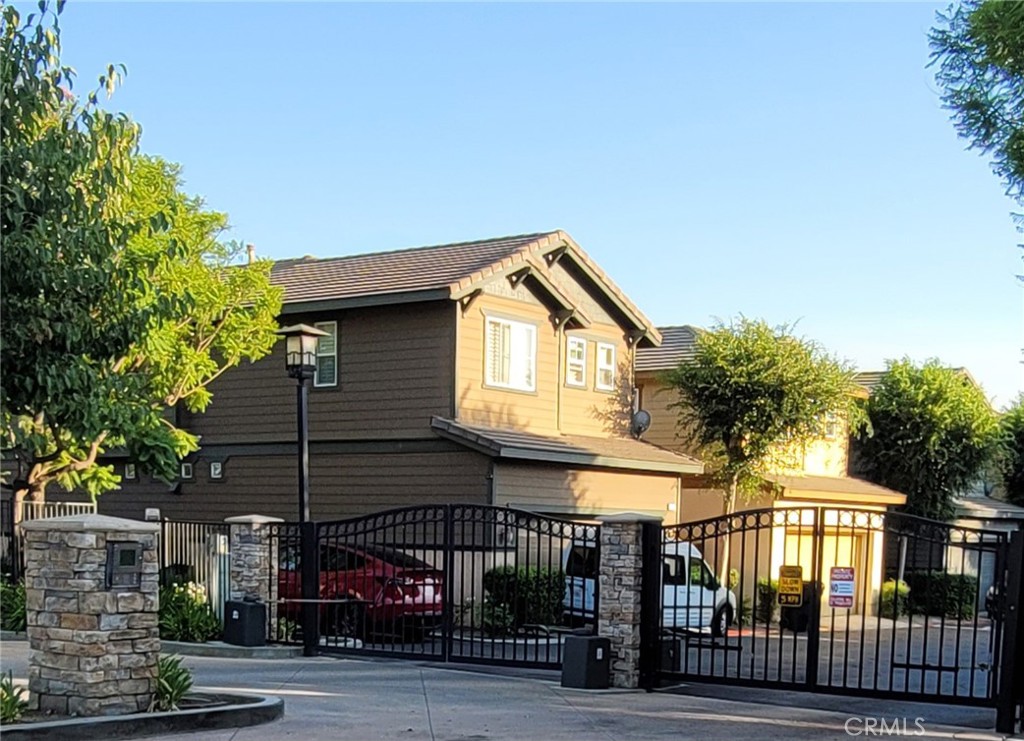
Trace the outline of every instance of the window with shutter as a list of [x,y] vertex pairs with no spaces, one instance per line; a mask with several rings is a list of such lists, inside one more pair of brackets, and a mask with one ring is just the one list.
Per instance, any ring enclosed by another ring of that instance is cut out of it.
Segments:
[[336,321],[315,323],[315,327],[328,333],[327,336],[319,337],[317,343],[317,356],[314,383],[314,387],[332,387],[337,385],[337,345],[338,325]]
[[485,380],[487,385],[526,391],[533,391],[536,387],[536,326],[529,324],[490,317],[486,319]]

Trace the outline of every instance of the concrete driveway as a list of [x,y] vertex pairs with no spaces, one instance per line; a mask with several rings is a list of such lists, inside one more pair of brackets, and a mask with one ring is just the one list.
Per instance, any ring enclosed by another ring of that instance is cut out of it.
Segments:
[[[993,715],[991,711],[936,705],[887,703],[871,700],[709,686],[680,687],[651,693],[619,691],[585,691],[560,688],[557,674],[538,672],[484,672],[416,662],[333,658],[253,660],[188,657],[185,662],[194,670],[197,688],[236,690],[285,697],[286,718],[266,726],[221,732],[160,737],[209,741],[347,740],[356,741],[380,739],[467,741],[535,739],[558,741],[644,739],[847,739],[863,734],[864,718],[906,721],[907,731],[914,734],[918,717],[927,732],[919,738],[997,738],[984,730],[992,727]],[[23,680],[27,675],[27,644],[23,642],[0,643],[0,668]]]

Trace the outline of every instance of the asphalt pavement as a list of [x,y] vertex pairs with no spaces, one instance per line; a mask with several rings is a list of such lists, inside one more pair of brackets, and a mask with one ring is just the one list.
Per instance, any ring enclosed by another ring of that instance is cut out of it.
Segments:
[[[186,657],[185,663],[194,670],[197,689],[238,691],[285,698],[285,719],[263,726],[226,731],[155,737],[183,741],[315,741],[396,739],[412,741],[508,741],[526,739],[549,741],[672,739],[846,739],[878,735],[883,719],[892,736],[895,723],[900,735],[944,739],[995,739],[992,710],[708,685],[682,685],[650,693],[615,690],[592,691],[561,688],[558,673],[475,668],[407,661],[335,658],[237,659]],[[0,671],[13,671],[16,680],[27,678],[27,644],[23,641],[5,641],[0,644]]]

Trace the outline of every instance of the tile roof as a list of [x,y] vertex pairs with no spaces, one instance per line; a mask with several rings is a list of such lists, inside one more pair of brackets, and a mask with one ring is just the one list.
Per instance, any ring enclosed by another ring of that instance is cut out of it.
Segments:
[[657,328],[662,336],[662,344],[658,347],[641,347],[636,350],[635,367],[636,372],[669,370],[677,367],[681,362],[693,360],[696,349],[696,338],[702,329],[689,325],[661,327]]
[[843,477],[804,475],[770,475],[765,478],[784,488],[784,496],[797,499],[824,499],[823,495],[829,495],[827,499],[836,500],[847,499],[852,502],[863,501],[885,504],[903,505],[906,499],[905,494],[853,477]]
[[1024,507],[1019,506],[1012,503],[988,497],[981,497],[966,496],[953,499],[957,517],[983,519],[1003,519],[1024,520]]
[[652,472],[701,473],[704,465],[697,459],[630,438],[595,437],[576,435],[543,435],[504,428],[493,428],[466,424],[445,418],[433,417],[431,427],[440,435],[498,458],[517,459],[577,465],[628,469]]
[[874,390],[879,384],[886,371],[864,371],[855,373],[854,382],[868,390],[869,392]]

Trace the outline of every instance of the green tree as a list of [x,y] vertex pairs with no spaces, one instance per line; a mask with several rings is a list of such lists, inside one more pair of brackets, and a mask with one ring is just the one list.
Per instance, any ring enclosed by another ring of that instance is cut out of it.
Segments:
[[738,495],[762,492],[766,474],[786,463],[787,452],[821,436],[823,420],[828,413],[837,413],[856,426],[862,417],[854,396],[853,369],[826,353],[819,344],[793,335],[788,325],[773,327],[764,322],[742,318],[728,325],[720,324],[698,335],[695,357],[666,374],[665,381],[678,392],[679,435],[708,464],[713,482],[724,490],[724,513],[733,513]]
[[1000,450],[997,458],[999,471],[1006,494],[1007,499],[1015,504],[1024,505],[1024,395],[1021,395],[1007,411],[1001,416],[1000,423],[1002,434]]
[[952,498],[974,484],[993,451],[998,438],[998,419],[983,392],[962,370],[944,367],[936,359],[919,366],[905,359],[888,363],[886,372],[866,403],[870,432],[862,434],[858,441],[858,467],[871,481],[908,495],[905,512],[944,521],[954,514]]
[[[18,497],[40,498],[51,481],[70,489],[80,485],[95,496],[120,483],[110,466],[97,464],[105,448],[121,447],[148,470],[168,480],[176,477],[179,458],[196,449],[196,438],[170,424],[166,410],[179,402],[199,412],[211,401],[206,385],[229,366],[265,355],[273,345],[281,292],[269,285],[269,262],[228,268],[238,249],[218,242],[226,217],[203,210],[202,202],[181,193],[178,168],[137,154],[138,127],[127,118],[100,110],[97,91],[79,99],[72,92],[73,72],[60,64],[59,4],[54,14],[41,2],[39,14],[22,21],[14,7],[2,8],[2,158],[0,162],[3,242],[0,252],[0,349],[4,357],[1,416],[5,455],[17,461],[9,485]],[[120,74],[112,67],[99,83],[111,93]]]
[[938,15],[938,24],[931,30],[932,63],[938,65],[936,76],[945,106],[950,110],[957,132],[969,142],[969,147],[991,156],[993,169],[1003,181],[1009,195],[1019,202],[1024,202],[1024,2],[993,0],[966,0]]

